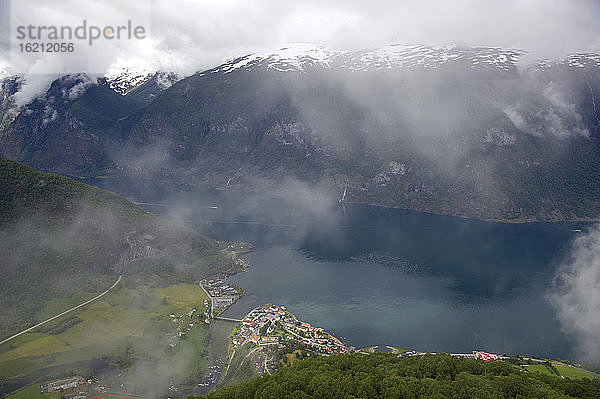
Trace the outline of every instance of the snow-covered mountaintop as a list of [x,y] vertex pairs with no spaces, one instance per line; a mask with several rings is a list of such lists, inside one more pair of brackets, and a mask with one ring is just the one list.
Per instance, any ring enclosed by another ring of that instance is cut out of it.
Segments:
[[517,65],[521,56],[524,52],[519,50],[490,47],[474,47],[448,46],[441,47],[419,46],[393,45],[377,49],[345,52],[326,49],[325,47],[311,44],[295,44],[273,52],[263,52],[229,59],[219,66],[209,71],[213,73],[229,73],[238,69],[246,69],[261,68],[266,70],[289,71],[302,71],[312,67],[334,68],[353,71],[374,71],[387,69],[436,68],[444,64],[452,62],[460,62],[472,67],[493,68],[504,70],[509,70]]
[[[515,69],[526,52],[522,50],[496,47],[469,47],[454,45],[436,47],[420,45],[393,45],[371,50],[347,51],[334,51],[318,45],[297,43],[275,51],[257,53],[229,59],[222,64],[204,73],[229,73],[240,69],[249,70],[254,69],[273,70],[285,72],[290,71],[303,71],[316,67],[354,71],[372,71],[398,69],[432,69],[451,64],[456,64],[471,68],[508,71]],[[572,54],[559,63],[572,67],[583,67],[589,65],[600,67],[600,54]],[[544,60],[537,64],[542,68],[552,65],[550,61]]]
[[[270,70],[282,72],[295,71],[304,71],[315,68],[335,69],[345,71],[372,71],[426,69],[433,69],[448,65],[457,65],[468,68],[489,70],[510,71],[516,69],[526,51],[496,47],[469,47],[456,45],[440,46],[410,45],[392,45],[376,49],[352,51],[331,50],[319,45],[302,43],[295,43],[278,50],[261,52],[228,59],[222,64],[199,74],[220,73],[227,74],[237,70]],[[167,88],[180,79],[176,74],[134,67],[123,67],[123,62],[109,71],[105,77],[110,88],[123,96],[151,80],[159,90]],[[528,68],[533,65],[540,70],[544,70],[554,65],[561,65],[571,68],[600,67],[600,55],[592,53],[570,54],[559,62],[540,58],[534,65],[528,61],[523,63]],[[4,66],[0,65],[0,83],[12,76]]]
[[395,45],[373,50],[352,52],[342,55],[338,60],[342,68],[350,70],[367,70],[425,68],[437,68],[448,63],[461,63],[471,67],[494,68],[504,70],[510,70],[516,66],[524,51],[508,49],[485,47],[472,48],[456,46],[435,47],[423,46],[407,46]]
[[130,91],[151,79],[155,72],[141,69],[132,69],[124,67],[111,70],[106,76],[107,82],[112,89],[121,95],[125,95]]
[[282,48],[274,52],[269,52],[257,53],[236,58],[231,58],[227,60],[221,65],[213,69],[211,72],[221,72],[228,73],[241,68],[248,69],[255,67],[262,67],[268,70],[272,69],[284,72],[286,71],[303,70],[310,66],[315,67],[315,66],[329,68],[332,61],[336,59],[342,52],[329,50],[322,46],[318,46],[310,44],[301,44],[299,43],[289,47]]
[[141,69],[121,68],[110,70],[106,76],[107,82],[114,91],[124,96],[132,90],[153,79],[154,78],[156,85],[161,89],[165,89],[169,87],[179,79],[175,73],[159,72]]

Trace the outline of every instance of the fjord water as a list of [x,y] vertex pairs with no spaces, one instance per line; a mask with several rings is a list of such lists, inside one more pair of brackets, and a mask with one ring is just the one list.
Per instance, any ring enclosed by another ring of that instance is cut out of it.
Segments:
[[548,355],[568,358],[573,356],[573,345],[562,332],[554,311],[547,299],[556,270],[571,242],[588,225],[573,223],[505,224],[484,222],[395,209],[332,203],[325,207],[318,201],[296,201],[288,199],[239,193],[210,191],[162,183],[116,179],[94,179],[86,182],[117,192],[151,212],[190,226],[215,239],[248,241],[256,246],[255,251],[244,256],[253,264],[249,271],[232,276],[230,280],[246,289],[249,295],[228,311],[230,316],[241,316],[257,303],[270,302],[285,306],[302,320],[324,328],[342,338],[346,344],[360,347],[383,344],[418,350],[460,352],[482,349],[499,353]]

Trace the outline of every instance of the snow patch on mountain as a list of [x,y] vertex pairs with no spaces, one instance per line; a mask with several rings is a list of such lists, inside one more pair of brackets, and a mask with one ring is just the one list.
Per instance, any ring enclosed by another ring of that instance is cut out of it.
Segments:
[[267,70],[271,69],[283,72],[301,70],[305,70],[309,67],[320,67],[329,68],[331,62],[342,52],[331,51],[322,46],[318,46],[310,44],[297,43],[288,47],[282,48],[274,52],[268,52],[258,53],[236,58],[231,58],[227,60],[221,65],[210,71],[214,73],[220,72],[225,73],[229,73],[237,69],[249,69],[255,67],[261,67]]
[[160,72],[139,68],[120,67],[111,69],[106,75],[106,79],[111,89],[122,95],[126,95],[138,87],[154,79],[154,81],[158,87],[162,90],[169,88],[174,83],[179,80],[177,74],[169,72]]
[[[457,45],[439,46],[411,45],[392,45],[376,49],[352,51],[339,51],[331,50],[319,45],[300,43],[295,43],[275,51],[262,52],[228,59],[220,65],[200,74],[213,73],[230,73],[237,70],[271,70],[283,72],[295,71],[304,72],[313,68],[335,69],[345,71],[369,71],[392,70],[433,69],[453,64],[476,69],[506,71],[515,70],[527,52],[522,50],[497,47],[470,47]],[[600,54],[571,54],[562,61],[538,60],[537,67],[542,70],[557,64],[563,64],[572,67],[600,66]]]
[[121,67],[110,70],[105,76],[110,88],[121,95],[125,95],[137,87],[145,83],[151,79],[155,72],[147,70],[133,68]]
[[163,90],[167,89],[179,80],[177,74],[173,73],[161,72],[157,72],[155,75],[156,83],[159,88]]
[[457,46],[438,47],[393,45],[373,50],[351,52],[340,57],[340,65],[342,69],[368,71],[389,69],[437,68],[445,64],[453,62],[461,62],[471,67],[495,68],[505,70],[510,70],[518,64],[520,57],[524,52],[519,50],[483,47],[469,48]]
[[571,67],[577,67],[582,68],[587,66],[600,67],[600,54],[585,53],[580,54],[570,54],[566,59],[564,63]]
[[510,70],[517,65],[524,51],[494,47],[478,47],[444,46],[443,47],[394,45],[376,49],[345,52],[330,50],[318,45],[297,43],[273,52],[261,52],[227,60],[222,64],[209,71],[211,73],[229,73],[241,69],[249,70],[255,68],[285,72],[292,71],[304,71],[315,67],[353,71],[373,71],[389,69],[435,68],[451,62],[461,62],[470,67],[493,68],[504,70]]

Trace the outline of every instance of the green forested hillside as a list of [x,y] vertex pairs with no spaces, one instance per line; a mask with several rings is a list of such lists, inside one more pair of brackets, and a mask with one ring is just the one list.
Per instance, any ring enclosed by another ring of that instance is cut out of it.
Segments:
[[425,399],[458,398],[470,399],[477,398],[600,398],[600,380],[578,380],[564,379],[554,376],[525,372],[509,363],[493,362],[488,363],[445,355],[433,355],[400,358],[394,355],[375,354],[366,356],[344,355],[316,358],[306,358],[278,371],[274,375],[256,378],[246,383],[223,389],[208,396],[212,399],[239,398],[283,398],[421,398]]
[[29,215],[36,215],[48,218],[68,218],[73,216],[78,208],[85,206],[110,209],[115,215],[128,216],[140,216],[147,215],[145,211],[116,194],[89,186],[72,179],[56,174],[40,172],[28,166],[0,157],[0,217],[0,224],[4,224]]
[[49,299],[69,297],[78,292],[101,292],[110,286],[119,273],[129,277],[129,281],[160,281],[164,282],[194,281],[209,274],[231,268],[231,260],[221,252],[222,244],[202,236],[193,230],[176,225],[149,214],[130,202],[116,195],[55,174],[43,173],[19,163],[0,158],[0,336],[4,337],[32,325],[40,305]]

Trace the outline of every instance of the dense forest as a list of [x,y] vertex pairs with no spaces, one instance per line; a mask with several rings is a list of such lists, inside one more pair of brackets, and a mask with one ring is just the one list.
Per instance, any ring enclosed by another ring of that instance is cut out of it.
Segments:
[[600,398],[600,380],[579,380],[526,372],[508,362],[485,362],[442,354],[413,357],[400,357],[388,354],[375,354],[366,356],[346,355],[303,359],[268,376],[259,377],[239,385],[225,388],[207,397],[211,399],[234,398],[238,399],[287,398],[424,398],[431,399],[454,398],[458,399],[485,398],[547,398]]

